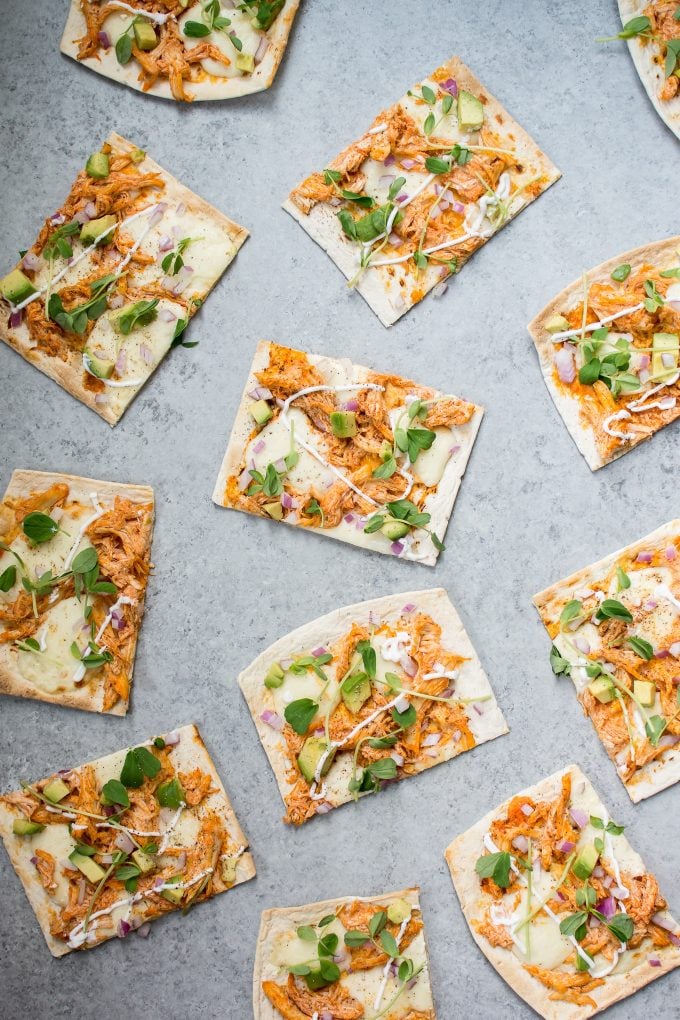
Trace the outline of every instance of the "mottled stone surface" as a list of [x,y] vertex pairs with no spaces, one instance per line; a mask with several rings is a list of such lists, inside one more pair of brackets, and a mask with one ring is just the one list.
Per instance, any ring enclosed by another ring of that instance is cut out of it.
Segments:
[[[678,788],[633,808],[575,699],[570,682],[553,680],[548,663],[548,641],[529,600],[534,591],[677,515],[677,425],[593,476],[551,406],[525,326],[550,297],[589,265],[678,228],[669,214],[677,204],[677,144],[646,98],[623,43],[601,46],[593,38],[618,29],[614,0],[575,3],[529,0],[399,4],[317,1],[304,3],[281,71],[271,91],[243,100],[183,107],[142,96],[79,67],[57,52],[67,1],[35,4],[4,0],[0,62],[7,84],[2,111],[3,267],[31,242],[43,215],[57,206],[85,157],[112,128],[135,140],[194,190],[253,231],[250,239],[191,327],[200,347],[172,353],[114,431],[3,345],[0,354],[3,400],[2,487],[14,467],[59,470],[154,485],[158,507],[151,582],[130,714],[122,721],[9,698],[2,702],[1,789],[104,753],[192,719],[199,724],[249,837],[259,871],[256,880],[190,913],[157,922],[147,942],[132,938],[54,962],[4,853],[0,852],[2,1013],[10,1020],[27,1015],[101,1020],[141,1013],[150,1020],[203,1016],[245,1020],[251,1015],[251,972],[261,908],[353,893],[368,894],[419,882],[429,938],[433,985],[440,1019],[532,1016],[475,949],[458,906],[443,859],[446,843],[496,803],[572,760],[580,762],[659,877],[679,914],[677,882],[680,820]],[[436,570],[388,559],[214,507],[210,496],[254,346],[262,336],[393,370],[481,402],[488,408],[447,535],[447,549]],[[310,618],[345,602],[436,584],[447,586],[475,644],[511,726],[511,735],[297,831],[281,824],[282,804],[234,678],[265,645]],[[388,332],[344,282],[334,265],[278,206],[292,185],[335,153],[407,86],[456,51],[560,165],[565,177],[479,253],[440,301],[428,299]],[[669,1012],[680,987],[676,974],[610,1011],[619,1020]]]

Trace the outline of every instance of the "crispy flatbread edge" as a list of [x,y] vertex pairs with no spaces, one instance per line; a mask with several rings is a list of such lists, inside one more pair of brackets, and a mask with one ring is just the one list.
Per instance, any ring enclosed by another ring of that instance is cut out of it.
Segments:
[[[431,515],[430,529],[443,540],[453,510],[456,497],[471,454],[484,412],[482,405],[474,404],[476,409],[471,419],[466,425],[457,427],[456,438],[461,447],[457,455],[448,461],[434,497],[430,496],[425,508]],[[226,450],[212,496],[213,501],[219,506],[248,513],[224,501],[228,477],[238,472],[244,446],[242,437],[251,431],[252,423],[248,410],[249,403],[248,392],[258,385],[255,373],[265,368],[269,360],[269,346],[276,341],[262,340],[258,345],[242,394]],[[408,548],[400,558],[432,566],[436,564],[440,552],[430,543],[431,547],[424,555],[410,556]],[[350,545],[360,545],[327,530],[313,528],[308,530]],[[307,357],[312,365],[327,365],[341,360],[308,353]],[[354,363],[353,367],[359,380],[372,370]],[[284,521],[278,522],[270,521],[274,525],[282,524],[297,527]],[[385,553],[383,549],[370,549],[371,552]]]
[[[421,910],[419,899],[420,888],[416,886],[397,891],[373,896],[344,896],[290,908],[271,908],[263,911],[257,942],[253,974],[253,1000],[254,1020],[282,1020],[279,1011],[273,1007],[262,990],[262,981],[269,979],[265,976],[268,954],[271,950],[271,942],[281,928],[285,930],[308,923],[313,923],[319,915],[328,912],[336,912],[339,908],[356,900],[367,903],[385,904],[398,899],[405,899],[417,910]],[[429,959],[425,926],[422,931],[425,943],[426,974],[431,995]]]
[[[256,93],[269,88],[272,84],[284,55],[300,0],[288,0],[270,31],[268,51],[252,75],[222,80],[211,75],[208,81],[194,84],[188,83],[187,87],[196,102],[229,99]],[[104,60],[95,56],[81,60],[77,59],[78,50],[77,39],[85,35],[85,23],[78,0],[72,0],[60,46],[61,52],[98,74],[145,94],[175,101],[167,78],[158,79],[148,90],[144,90],[138,76],[141,70],[134,58],[126,65],[119,65],[112,46]],[[121,14],[128,13],[121,9]]]
[[[95,412],[113,427],[117,423],[135,398],[153,376],[160,365],[155,366],[140,386],[129,388],[129,397],[118,412],[108,405],[95,403],[95,393],[84,386],[83,379],[82,357],[78,351],[72,351],[66,361],[48,355],[37,348],[31,348],[29,333],[25,323],[14,329],[10,328],[4,316],[0,322],[0,338],[30,363]],[[216,275],[206,295],[210,293],[249,235],[248,230],[231,220],[180,182],[147,155],[138,166],[145,172],[160,174],[164,180],[166,188],[165,196],[178,203],[182,202],[187,208],[220,225],[233,246],[230,256]],[[118,148],[137,149],[136,145],[113,131],[105,141]]]
[[[50,931],[50,904],[48,895],[41,885],[37,872],[33,866],[23,860],[21,850],[26,846],[26,838],[13,835],[12,823],[17,814],[0,803],[0,835],[11,863],[23,886],[26,895],[32,907],[51,953],[56,957],[62,957],[76,951],[69,948],[67,944],[53,936]],[[204,803],[214,801],[215,809],[224,820],[232,839],[242,845],[248,846],[248,841],[241,828],[228,796],[198,729],[195,724],[188,724],[175,730],[180,734],[180,746],[191,739],[195,747],[191,763],[210,773],[218,792],[209,796]],[[256,870],[251,852],[247,849],[238,860],[236,881],[230,889],[254,877]],[[95,764],[105,759],[108,755],[85,764]],[[174,913],[177,908],[162,913]],[[108,937],[116,937],[115,933]]]
[[[454,56],[436,71],[443,70],[456,79],[460,87],[483,94],[486,99],[485,109],[488,117],[503,117],[502,133],[512,132],[514,148],[524,155],[525,160],[539,165],[542,173],[549,179],[543,192],[561,177],[561,173],[520,124],[515,121],[494,95],[489,92],[473,73],[459,58]],[[345,237],[334,210],[326,204],[320,202],[306,216],[289,197],[282,206],[325,251],[347,279],[351,279],[357,271],[356,246]],[[387,268],[369,270],[363,274],[354,289],[363,297],[385,327],[392,325],[417,303],[397,291],[393,296],[388,283],[392,279]],[[440,280],[439,267],[429,266],[422,274],[420,290],[426,295]],[[535,196],[511,214],[508,223],[539,196]],[[490,238],[486,238],[479,247],[483,247]],[[394,303],[392,297],[398,297]]]
[[[630,53],[643,86],[658,114],[674,134],[680,139],[680,94],[668,101],[661,101],[658,96],[658,91],[665,80],[661,65],[656,64],[653,59],[655,50],[653,45],[645,44],[639,38],[633,38],[627,41]],[[624,25],[634,17],[644,14],[647,4],[646,0],[618,0],[618,4],[621,20]]]
[[[534,318],[527,327],[535,345],[542,375],[551,397],[568,431],[590,468],[594,471],[617,459],[642,442],[652,438],[655,434],[623,444],[607,459],[603,458],[598,449],[594,432],[590,427],[583,424],[580,415],[580,404],[578,398],[569,396],[556,385],[553,376],[552,352],[554,347],[550,333],[544,328],[544,323],[563,309],[577,303],[582,298],[583,278],[573,281],[553,298]],[[609,259],[588,271],[587,276],[589,284],[608,277],[613,269],[626,261],[636,268],[647,262],[657,263],[673,256],[678,263],[677,249],[680,244],[680,234],[667,239],[650,243],[622,253]],[[680,417],[680,405],[675,416]],[[614,321],[612,328],[617,328]]]
[[[480,692],[491,695],[491,700],[486,702],[483,715],[470,720],[477,746],[508,732],[508,728],[491,686],[477,654],[445,589],[435,588],[389,595],[340,608],[307,623],[279,639],[262,652],[237,678],[247,703],[262,745],[271,765],[284,804],[294,785],[287,778],[291,766],[285,750],[285,742],[279,733],[262,721],[261,714],[269,705],[269,694],[262,681],[270,663],[294,655],[304,649],[335,642],[349,631],[353,623],[368,625],[371,612],[382,618],[398,613],[405,604],[413,601],[419,610],[426,612],[442,627],[442,642],[444,646],[469,659],[467,667],[471,671]],[[446,744],[446,754],[418,764],[418,773],[456,757],[454,744]],[[337,807],[352,801],[348,791],[345,796],[326,795],[326,800]]]
[[[454,840],[445,851],[445,857],[462,911],[473,939],[489,962],[510,987],[541,1016],[548,1020],[585,1020],[634,993],[662,975],[680,966],[680,949],[671,945],[653,953],[661,960],[661,967],[654,968],[642,963],[626,974],[608,976],[604,985],[589,993],[597,1002],[597,1010],[562,1002],[550,1001],[550,990],[526,972],[515,954],[500,947],[494,947],[474,929],[471,922],[483,915],[479,908],[480,898],[484,898],[474,869],[476,861],[483,849],[483,837],[492,821],[508,807],[508,799]],[[563,775],[571,773],[574,784],[584,782],[586,789],[593,792],[601,805],[601,800],[588,779],[577,765],[571,764],[558,772],[519,792],[515,796],[528,795],[533,799],[552,798],[558,795]],[[640,867],[645,868],[642,859],[637,855]]]
[[[22,497],[43,486],[47,488],[58,481],[69,484],[69,496],[87,500],[94,488],[105,502],[118,496],[126,497],[136,502],[152,504],[148,543],[150,549],[153,535],[155,507],[154,493],[152,487],[91,479],[64,473],[23,470],[14,470],[3,499]],[[125,716],[129,706],[129,699],[121,699],[106,713],[102,708],[103,692],[100,688],[93,692],[87,685],[81,691],[57,693],[43,692],[25,679],[17,669],[12,666],[8,645],[0,645],[0,694],[29,698],[67,707],[117,716]],[[144,612],[146,592],[140,602],[140,623],[135,632],[131,655],[130,692],[133,682],[135,655]]]
[[[665,539],[677,537],[680,532],[680,518],[669,521],[649,534],[556,582],[533,597],[532,601],[542,621],[546,626],[546,607],[553,598],[563,598],[566,590],[573,588],[589,587],[589,582],[596,581],[604,574],[624,555],[633,556],[652,545],[660,544]],[[668,749],[662,761],[652,761],[637,771],[635,781],[623,783],[632,801],[636,803],[656,794],[680,781],[680,747]]]

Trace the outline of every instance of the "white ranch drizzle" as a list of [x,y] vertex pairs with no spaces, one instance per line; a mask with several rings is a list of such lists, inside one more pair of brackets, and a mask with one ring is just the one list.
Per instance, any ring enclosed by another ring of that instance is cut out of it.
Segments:
[[680,372],[675,374],[667,380],[645,391],[641,394],[625,408],[610,415],[603,421],[602,426],[605,432],[612,437],[628,441],[633,439],[635,435],[622,432],[611,427],[613,421],[630,419],[631,413],[638,414],[658,407],[663,410],[672,408],[661,408],[661,400],[649,403],[642,403],[662,389],[675,384],[680,378]]
[[[116,602],[112,605],[93,640],[93,644],[97,647],[97,651],[103,650],[99,645],[100,639],[110,623],[116,610],[123,605],[136,605],[136,600],[126,596],[120,596]],[[72,682],[76,683],[84,678],[86,671],[86,666],[81,662],[71,678]],[[89,642],[81,651],[81,655],[85,654],[89,646]]]
[[633,306],[629,307],[605,317],[601,320],[597,322],[587,324],[583,327],[562,332],[554,333],[551,338],[553,343],[556,343],[573,336],[580,335],[584,332],[591,332],[604,326],[617,319],[636,312],[644,308],[643,302]]
[[129,380],[108,380],[96,375],[90,367],[91,363],[87,354],[83,353],[83,367],[87,373],[97,379],[106,386],[117,388],[134,387],[139,386],[146,381],[144,378],[133,379]]
[[384,132],[387,128],[387,124],[381,123],[370,129],[367,133],[370,135],[375,135]]
[[107,822],[96,823],[95,827],[99,829],[104,829],[108,828],[122,830],[128,833],[142,837],[158,837],[162,835],[159,831],[143,831],[132,828],[121,823],[114,824]]
[[406,695],[400,694],[393,700],[377,709],[367,717],[345,736],[342,741],[331,741],[328,748],[320,758],[315,771],[314,779],[317,784],[320,782],[322,771],[326,761],[332,752],[354,738],[361,730],[371,723],[384,712],[389,710],[397,705]]
[[108,0],[108,6],[127,11],[133,14],[144,17],[154,22],[159,25],[164,25],[168,20],[176,18],[174,15],[151,12],[141,8],[134,7],[120,0]]
[[[385,991],[390,969],[392,965],[392,959],[388,959],[384,967],[381,982],[374,1001],[373,1008],[378,1011]],[[395,939],[397,947],[398,948],[400,944],[410,920],[410,914],[401,924],[397,935]]]
[[[50,284],[41,288],[17,305],[10,304],[12,312],[20,311],[29,304],[41,297],[49,289],[53,289],[54,285],[91,252],[95,249],[101,240],[118,228],[122,228],[150,211],[155,212],[158,208],[158,203],[153,206],[149,206],[134,214],[119,223],[115,224],[97,236],[91,244],[76,256],[51,279]],[[129,261],[141,240],[146,236],[148,230],[143,233],[138,241],[118,266],[119,272],[115,275],[120,275],[120,271]]]
[[106,508],[102,507],[98,501],[98,494],[95,492],[89,494],[96,513],[93,515],[81,525],[75,539],[63,565],[63,570],[67,570],[70,568],[78,548],[87,528],[96,520],[106,512]]

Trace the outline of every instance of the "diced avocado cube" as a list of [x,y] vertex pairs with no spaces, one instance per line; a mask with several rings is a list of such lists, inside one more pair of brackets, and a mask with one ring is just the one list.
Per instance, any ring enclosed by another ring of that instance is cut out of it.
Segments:
[[137,48],[143,51],[149,51],[154,49],[159,42],[152,24],[148,21],[139,20],[134,22],[133,29]]
[[90,857],[82,854],[75,850],[68,856],[71,863],[80,870],[85,877],[93,884],[97,884],[105,877],[105,870]]
[[117,223],[117,217],[114,215],[107,215],[96,219],[92,219],[83,225],[80,232],[80,241],[86,245],[91,245],[103,234],[107,235],[101,239],[100,243],[106,243],[111,240],[113,229]]
[[107,154],[100,151],[92,154],[88,159],[86,165],[86,172],[92,179],[103,179],[108,177],[110,170],[109,158]]
[[221,875],[222,881],[226,884],[232,884],[235,882],[238,859],[234,857],[224,857],[221,862]]
[[635,679],[633,685],[633,693],[643,706],[650,708],[654,706],[657,692],[655,684],[649,681],[643,681]]
[[387,910],[387,914],[389,921],[395,924],[402,924],[405,920],[411,916],[412,908],[408,901],[398,898],[389,905]]
[[356,436],[357,432],[356,416],[354,411],[339,412],[335,411],[330,414],[330,422],[333,434],[339,438],[350,438]]
[[13,820],[12,830],[15,835],[24,836],[33,835],[42,831],[45,829],[45,825],[23,818]]
[[272,416],[272,410],[266,400],[260,399],[250,404],[249,411],[255,422],[259,425],[264,425]]
[[269,668],[264,680],[265,686],[270,689],[278,688],[282,686],[284,679],[284,671],[278,663],[272,663]]
[[271,518],[279,521],[283,519],[283,507],[280,501],[274,501],[263,504],[263,508],[265,511]]
[[180,887],[180,879],[179,877],[177,883],[178,888],[166,888],[161,891],[161,896],[170,902],[176,905],[180,903],[184,892],[184,889]]
[[4,298],[14,305],[18,304],[37,291],[28,277],[20,269],[15,269],[5,276],[0,283],[0,292]]
[[671,333],[654,333],[653,338],[652,371],[654,382],[661,381],[674,375],[678,369],[679,336]]
[[544,328],[551,333],[563,332],[569,330],[569,322],[563,315],[555,314],[548,319],[544,324]]
[[[315,780],[315,776],[318,765],[323,756],[327,754],[330,745],[323,737],[308,737],[304,744],[297,759],[297,763],[301,773],[310,785]],[[321,772],[321,776],[325,775],[331,766],[335,751],[333,750],[325,759]]]
[[236,68],[245,73],[252,73],[255,66],[254,55],[241,52],[236,56]]
[[89,373],[99,378],[108,379],[112,374],[115,367],[115,361],[106,359],[99,357],[89,348],[85,348],[83,352],[83,358],[86,369]]
[[43,794],[47,799],[53,803],[58,803],[70,793],[70,789],[66,783],[60,779],[53,779],[43,788]]
[[361,708],[371,695],[371,683],[369,678],[363,673],[358,673],[349,676],[343,682],[341,686],[341,693],[342,699],[349,711],[355,714],[359,712]]
[[597,863],[599,856],[598,852],[594,845],[590,844],[582,848],[578,854],[572,866],[572,870],[577,877],[583,880],[588,879],[592,873]]
[[131,160],[133,164],[137,164],[141,163],[144,159],[146,155],[145,151],[137,147],[130,155]]
[[409,532],[409,527],[405,522],[397,520],[391,520],[382,525],[381,531],[390,541],[396,541],[404,537]]
[[141,850],[137,850],[132,853],[132,857],[142,873],[143,874],[148,874],[156,868],[156,863],[153,857]]
[[457,111],[459,126],[464,130],[479,130],[482,126],[484,122],[484,107],[480,100],[469,92],[465,90],[460,90],[458,94],[457,107]]
[[605,704],[611,702],[615,697],[615,688],[611,681],[606,676],[600,676],[588,684],[588,690],[600,703]]

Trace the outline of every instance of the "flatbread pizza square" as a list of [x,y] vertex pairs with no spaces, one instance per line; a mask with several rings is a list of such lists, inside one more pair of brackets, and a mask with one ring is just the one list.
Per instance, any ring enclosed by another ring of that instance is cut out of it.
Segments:
[[562,580],[535,596],[533,601],[553,643],[549,660],[558,677],[570,676],[585,714],[589,717],[632,800],[636,803],[680,781],[680,520],[675,519],[645,537]]
[[260,342],[254,358],[212,498],[219,505],[315,531],[340,541],[433,566],[436,562],[465,468],[483,415],[483,408],[460,398],[394,375],[381,373],[350,362],[306,353],[268,341]]
[[267,909],[263,912],[257,946],[253,980],[254,1020],[306,1020],[331,1017],[354,1018],[388,1016],[390,1020],[437,1020],[430,984],[427,948],[418,887],[371,897],[342,897],[296,907]]
[[292,191],[283,206],[328,254],[386,327],[394,323],[433,288],[441,295],[447,277],[459,271],[473,253],[560,177],[559,171],[525,131],[456,56],[410,89],[400,100],[377,115],[369,129],[327,165],[311,174]]
[[286,808],[285,822],[299,825],[359,797],[380,792],[383,782],[409,778],[507,732],[507,727],[481,663],[444,588],[391,595],[345,607],[303,625],[265,650],[238,677]]
[[154,520],[154,493],[150,487],[97,480],[61,473],[14,470],[0,507],[0,693],[30,698],[89,711],[124,716],[129,705],[136,648],[144,610]]
[[451,843],[445,853],[454,886],[474,941],[507,984],[545,1020],[586,1020],[680,965],[680,928],[670,913],[657,881],[623,834],[624,827],[613,822],[592,784],[575,764],[523,791],[495,809]]
[[252,878],[256,872],[252,857],[223,785],[196,726],[192,724],[76,768],[61,770],[35,784],[23,783],[21,790],[0,797],[0,836],[38,920],[52,955],[59,958],[75,950],[90,949],[111,938],[123,938],[138,929],[141,936],[148,934],[148,922],[177,909],[182,911]]
[[16,267],[0,279],[0,339],[114,426],[169,351],[184,342],[183,331],[248,236],[248,232],[185,187],[135,145],[113,132],[99,150],[90,156],[62,206],[46,220],[36,240]]
[[678,360],[680,337],[680,235],[620,254],[598,266],[563,290],[533,319],[528,328],[537,349],[541,370],[552,398],[571,435],[592,470],[602,467],[653,435],[680,415],[680,376]]
[[[635,20],[640,30],[628,40],[628,47],[644,88],[657,112],[674,134],[680,138],[680,20],[677,16],[678,5],[670,0],[617,0],[622,23],[625,27]],[[646,19],[646,24],[637,22],[640,17]]]
[[228,99],[262,91],[272,84],[284,54],[300,0],[242,0],[237,4],[215,0],[132,0],[130,4],[118,0],[72,0],[61,43],[61,52],[101,75],[139,91],[163,98],[185,102]]

